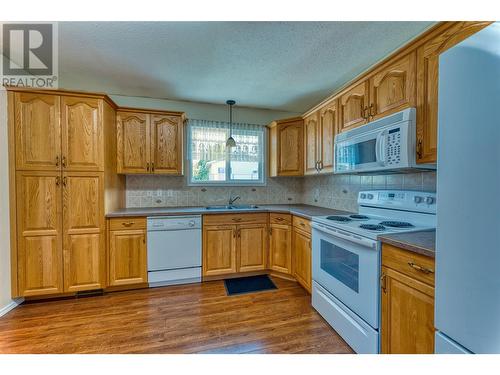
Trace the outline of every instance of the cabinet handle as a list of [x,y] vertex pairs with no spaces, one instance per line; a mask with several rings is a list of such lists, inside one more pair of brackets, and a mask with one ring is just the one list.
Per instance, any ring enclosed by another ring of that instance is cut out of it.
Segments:
[[369,117],[367,113],[368,112],[368,108],[366,105],[363,109],[363,112],[362,117],[366,120],[368,120]]
[[386,275],[384,274],[382,274],[380,278],[381,285],[381,289],[384,293],[385,295],[386,291]]
[[412,268],[425,274],[430,274],[434,273],[434,270],[421,266],[412,262],[408,262],[408,265]]
[[278,221],[282,221],[285,220],[281,217],[276,217],[275,219]]
[[154,166],[154,162],[152,162],[151,165],[151,172],[154,172],[155,168]]
[[270,227],[269,230],[269,235],[272,236],[272,227]]
[[66,187],[67,185],[67,177],[65,177],[67,176],[63,177],[62,182],[63,186]]
[[240,222],[243,220],[240,218],[232,218],[232,221],[236,222]]
[[417,149],[417,155],[418,159],[421,159],[422,157],[422,139],[420,139],[418,140]]
[[236,238],[236,229],[233,229],[233,238]]
[[148,161],[147,163],[147,172],[151,171],[150,170],[150,165]]
[[66,165],[66,157],[64,156],[62,156],[62,167],[64,167],[65,169]]
[[373,103],[371,103],[369,107],[369,117],[372,117],[373,118],[376,113],[375,112],[375,108]]
[[319,170],[320,172],[323,168],[323,162],[322,161],[318,161]]
[[59,156],[56,156],[56,164],[55,164],[57,168],[59,165],[60,161]]
[[129,227],[133,225],[135,223],[133,222],[123,222],[122,225],[126,227]]
[[239,229],[238,228],[237,233],[238,238],[241,238],[241,229]]
[[55,181],[56,186],[60,186],[60,176],[56,176],[56,183]]

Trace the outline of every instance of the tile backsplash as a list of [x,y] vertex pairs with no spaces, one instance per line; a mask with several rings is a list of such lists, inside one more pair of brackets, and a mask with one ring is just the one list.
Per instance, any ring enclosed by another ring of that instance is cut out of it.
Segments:
[[420,172],[407,174],[367,176],[349,175],[334,175],[312,176],[301,178],[286,177],[280,178],[268,178],[267,186],[253,187],[208,187],[188,186],[186,177],[158,176],[127,176],[126,207],[201,206],[227,204],[230,195],[238,195],[242,197],[236,203],[245,204],[293,204],[302,203],[311,205],[355,211],[357,210],[357,195],[360,190],[379,189],[401,189],[425,191],[436,191],[436,172]]

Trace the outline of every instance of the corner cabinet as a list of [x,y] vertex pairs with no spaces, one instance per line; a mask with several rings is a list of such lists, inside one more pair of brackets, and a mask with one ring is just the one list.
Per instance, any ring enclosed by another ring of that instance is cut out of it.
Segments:
[[384,243],[382,249],[381,303],[381,352],[385,354],[434,354],[434,259],[410,252]]
[[160,174],[183,175],[183,155],[184,117],[183,112],[167,112],[121,108],[117,113],[117,173],[122,174]]
[[274,122],[269,125],[269,173],[270,177],[285,176],[302,176],[304,173],[304,127],[302,118],[292,118]]
[[101,289],[106,287],[106,234],[104,217],[106,212],[124,204],[124,179],[116,176],[114,160],[116,135],[114,104],[105,96],[98,94],[13,88],[8,88],[9,119],[9,141],[12,148],[9,165],[12,178],[10,189],[12,243],[11,255],[12,263],[12,297],[29,297]]

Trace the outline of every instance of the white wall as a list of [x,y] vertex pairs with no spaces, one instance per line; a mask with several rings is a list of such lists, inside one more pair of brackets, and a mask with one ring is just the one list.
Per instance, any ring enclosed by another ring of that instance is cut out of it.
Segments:
[[11,297],[10,266],[10,236],[9,213],[9,185],[8,162],[8,141],[7,118],[7,96],[5,90],[0,90],[0,315],[5,308],[12,302]]
[[[153,109],[160,109],[185,112],[188,118],[205,120],[220,121],[228,121],[228,105],[223,105],[182,101],[176,101],[143,97],[135,97],[116,95],[109,95],[118,106],[135,107],[139,107]],[[259,109],[240,107],[236,104],[233,108],[233,121],[237,122],[257,124],[267,124],[274,120],[291,117],[299,115],[298,113],[290,112],[277,111],[265,109]]]

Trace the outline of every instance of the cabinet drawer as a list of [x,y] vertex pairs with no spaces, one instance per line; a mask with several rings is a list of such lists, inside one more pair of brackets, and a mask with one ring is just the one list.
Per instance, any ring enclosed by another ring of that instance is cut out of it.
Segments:
[[298,229],[304,231],[309,234],[311,233],[311,225],[310,220],[297,216],[293,216],[293,226]]
[[249,223],[254,224],[263,223],[261,224],[266,224],[268,219],[268,213],[250,213],[248,214],[217,214],[203,215],[203,224],[206,225],[231,224],[245,224]]
[[126,218],[114,218],[109,220],[109,227],[111,231],[129,229],[146,229],[146,218],[142,217],[128,217]]
[[400,272],[415,279],[434,286],[435,270],[435,264],[434,259],[418,254],[397,248],[391,245],[383,244],[382,251],[382,265]]
[[270,223],[274,224],[278,224],[291,225],[292,221],[292,219],[290,214],[270,213]]

